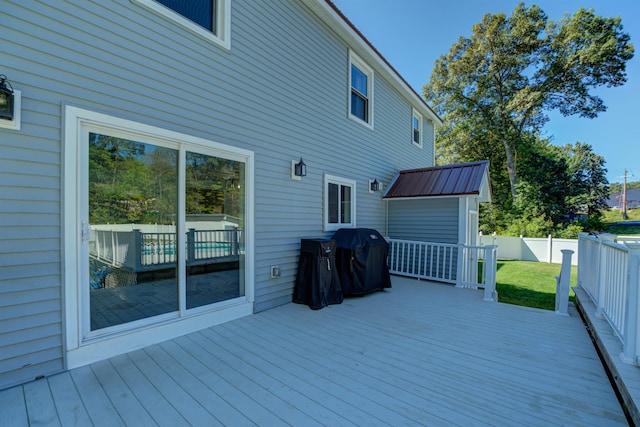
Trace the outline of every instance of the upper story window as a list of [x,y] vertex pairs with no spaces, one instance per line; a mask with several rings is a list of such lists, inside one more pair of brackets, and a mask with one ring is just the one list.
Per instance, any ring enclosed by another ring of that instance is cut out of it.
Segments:
[[230,20],[231,0],[131,0],[134,2],[146,7],[155,13],[180,25],[186,29],[229,50],[230,48]]
[[325,175],[325,181],[324,190],[325,194],[324,207],[325,212],[324,231],[334,231],[340,228],[346,228],[355,227],[355,210],[356,206],[355,199],[355,195],[356,185],[355,181],[350,180],[329,175]]
[[350,51],[349,60],[349,117],[372,128],[373,128],[373,84],[374,74],[372,69],[368,66],[354,54]]
[[422,148],[422,129],[423,119],[421,114],[416,111],[418,110],[413,109],[412,118],[412,143]]

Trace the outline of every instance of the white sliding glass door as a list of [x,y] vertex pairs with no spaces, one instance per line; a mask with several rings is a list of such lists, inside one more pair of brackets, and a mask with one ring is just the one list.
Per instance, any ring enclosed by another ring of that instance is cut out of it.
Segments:
[[66,265],[78,273],[66,275],[67,280],[75,279],[75,283],[67,283],[67,310],[76,312],[67,314],[70,349],[154,328],[153,339],[157,340],[165,324],[170,336],[193,326],[175,328],[175,324],[194,317],[206,318],[211,313],[252,303],[251,269],[251,183],[253,160],[252,153],[204,140],[69,107],[75,121],[67,121],[74,129],[67,137],[65,193],[65,225],[70,231],[65,249]]

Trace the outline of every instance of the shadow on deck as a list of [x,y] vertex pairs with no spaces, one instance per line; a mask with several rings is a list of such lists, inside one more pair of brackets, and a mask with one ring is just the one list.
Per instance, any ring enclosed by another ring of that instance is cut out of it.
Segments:
[[550,311],[482,301],[483,292],[393,276],[393,288],[314,311],[303,305],[289,304],[38,381],[0,391],[0,425],[56,424],[69,425],[257,425],[474,425],[529,425],[620,426],[628,424],[584,325],[574,309],[567,318]]

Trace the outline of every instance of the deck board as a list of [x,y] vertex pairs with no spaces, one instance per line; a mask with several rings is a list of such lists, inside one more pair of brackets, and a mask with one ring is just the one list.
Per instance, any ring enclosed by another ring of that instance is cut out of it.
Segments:
[[25,385],[24,390],[24,395],[28,414],[33,414],[37,417],[30,417],[30,422],[35,425],[60,426],[56,409],[49,387],[40,387],[40,385],[32,382]]
[[393,276],[393,288],[314,311],[303,305],[289,304],[35,382],[0,391],[0,422],[18,419],[18,426],[42,421],[49,425],[86,425],[88,418],[93,425],[322,425],[335,426],[416,425],[453,426],[514,425],[622,426],[628,424],[581,319],[573,309],[569,317],[558,316],[553,312],[482,301],[482,292]]
[[89,415],[86,410],[78,393],[69,372],[67,372],[53,376],[48,379],[49,386],[54,400],[58,416],[59,416],[61,425],[90,425],[91,423]]
[[164,366],[157,364],[152,357],[147,354],[145,350],[139,350],[129,353],[129,358],[143,373],[146,377],[178,411],[186,420],[191,425],[209,425],[211,426],[222,425],[198,400],[198,396],[190,393],[192,392],[188,388],[188,382],[183,382],[182,379],[173,377],[171,372],[172,366]]
[[190,425],[179,412],[147,378],[137,366],[129,359],[127,355],[122,355],[110,359],[111,364],[127,384],[132,393],[139,402],[154,418],[159,425],[173,426],[177,427]]
[[[86,366],[70,371],[71,376],[93,425],[96,426],[124,426],[125,424],[108,398],[102,386],[94,374],[90,366]],[[29,414],[30,421],[33,414]]]

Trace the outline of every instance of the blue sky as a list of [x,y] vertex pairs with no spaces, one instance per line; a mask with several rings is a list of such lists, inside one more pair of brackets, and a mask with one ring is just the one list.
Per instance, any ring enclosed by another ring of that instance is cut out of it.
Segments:
[[[447,52],[460,36],[470,36],[473,23],[479,22],[486,13],[505,13],[509,16],[519,2],[512,0],[448,0],[333,0],[336,5],[409,83],[418,93],[422,94],[422,88],[429,80],[434,61]],[[623,87],[599,89],[596,93],[602,97],[608,109],[594,120],[575,117],[564,117],[558,113],[549,113],[550,119],[545,128],[545,134],[557,145],[571,144],[578,141],[592,145],[595,152],[606,159],[607,175],[610,182],[621,182],[624,170],[628,171],[629,181],[640,181],[640,0],[539,0],[535,2],[525,1],[526,5],[536,4],[542,8],[551,20],[558,20],[566,13],[572,14],[580,7],[593,8],[596,14],[608,17],[621,16],[625,33],[629,33],[636,50],[635,56],[627,65],[627,82]]]

